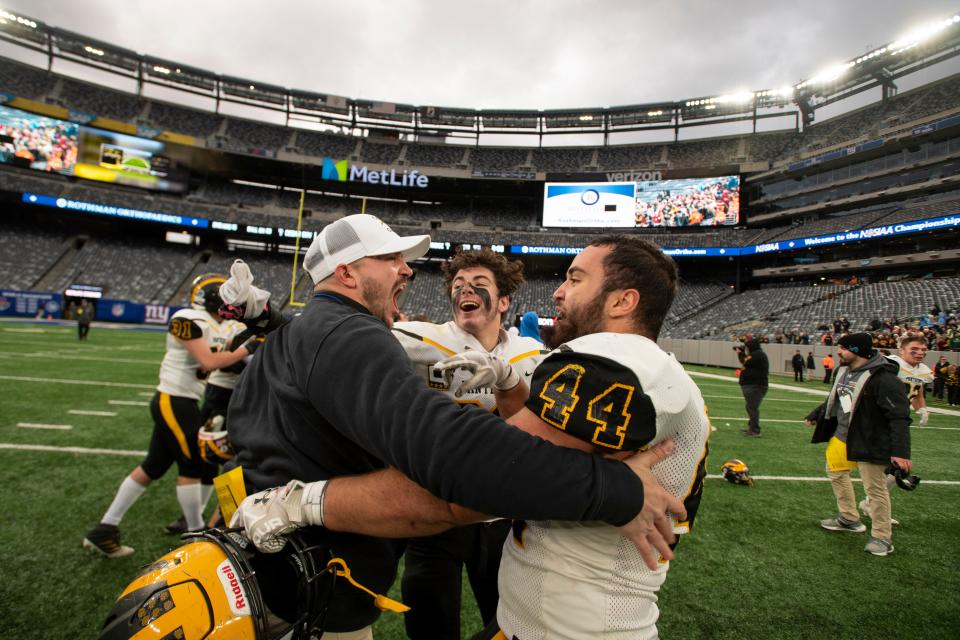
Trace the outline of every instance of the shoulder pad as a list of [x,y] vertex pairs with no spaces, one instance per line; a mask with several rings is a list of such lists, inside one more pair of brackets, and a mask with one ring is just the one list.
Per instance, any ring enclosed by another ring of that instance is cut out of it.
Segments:
[[608,358],[589,354],[557,350],[536,368],[530,386],[531,391],[526,406],[544,422],[577,438],[610,450],[635,450],[650,442],[656,436],[656,411],[651,399],[644,390],[636,374],[625,366]]
[[199,324],[193,319],[186,317],[179,317],[175,314],[168,326],[169,333],[181,340],[188,341],[203,337],[203,331]]

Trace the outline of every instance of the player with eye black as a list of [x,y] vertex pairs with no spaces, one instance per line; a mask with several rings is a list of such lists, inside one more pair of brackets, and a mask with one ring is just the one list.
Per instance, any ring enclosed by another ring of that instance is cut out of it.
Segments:
[[[535,339],[509,335],[502,327],[502,318],[509,308],[512,297],[523,282],[523,265],[488,249],[458,253],[443,265],[445,290],[450,300],[453,320],[442,324],[426,322],[395,322],[392,329],[409,357],[416,373],[423,376],[430,387],[450,396],[456,403],[478,406],[507,418],[521,408],[528,395],[527,382],[541,358],[543,345]],[[498,602],[497,577],[502,547],[510,528],[509,520],[461,526],[433,536],[410,539],[405,553],[402,585],[403,601],[412,608],[404,617],[407,634],[413,640],[459,639],[460,635],[461,578],[464,567],[485,626],[493,620]],[[502,379],[486,384],[466,384],[466,378],[446,377],[432,365],[450,356],[462,353],[466,357],[495,358],[503,362]]]
[[217,311],[223,302],[218,291],[226,279],[219,275],[203,275],[196,278],[190,293],[191,306],[176,312],[169,322],[166,340],[166,351],[160,368],[158,389],[149,403],[154,425],[147,456],[122,482],[112,502],[98,524],[88,531],[83,541],[83,547],[113,559],[133,554],[133,548],[121,544],[118,525],[123,517],[150,484],[164,475],[173,464],[177,464],[178,472],[176,492],[188,530],[203,528],[202,509],[204,503],[200,481],[204,464],[200,454],[197,437],[201,424],[199,402],[204,395],[205,381],[210,371],[232,366],[251,353],[246,346],[240,346],[233,351],[227,350],[235,331],[235,323],[222,321]]

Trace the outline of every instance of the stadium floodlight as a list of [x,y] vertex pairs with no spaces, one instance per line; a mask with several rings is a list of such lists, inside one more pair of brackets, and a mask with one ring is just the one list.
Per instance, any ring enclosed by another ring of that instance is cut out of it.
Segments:
[[960,15],[955,15],[949,18],[923,25],[912,31],[888,45],[891,55],[896,55],[933,38],[942,31],[960,21]]
[[798,90],[802,89],[810,85],[817,84],[825,84],[836,80],[845,74],[849,68],[855,65],[855,61],[848,61],[850,62],[835,64],[827,67],[822,70],[809,79],[799,84],[794,87]]
[[589,114],[584,114],[579,116],[579,120],[582,122],[590,122],[594,119],[593,115]]
[[653,117],[664,115],[662,110],[656,110],[654,111],[648,111],[646,116]]
[[726,104],[737,104],[748,103],[754,99],[754,93],[747,91],[740,91],[729,94],[722,95],[714,99],[717,103]]
[[105,55],[105,53],[103,50],[92,47],[92,46],[87,45],[83,48],[87,53],[101,57]]
[[171,70],[165,67],[159,66],[160,65],[155,65],[154,67],[153,65],[153,70],[157,72],[165,75],[169,75],[171,72]]
[[15,23],[29,28],[36,29],[38,24],[32,20],[11,13],[0,8],[0,24]]

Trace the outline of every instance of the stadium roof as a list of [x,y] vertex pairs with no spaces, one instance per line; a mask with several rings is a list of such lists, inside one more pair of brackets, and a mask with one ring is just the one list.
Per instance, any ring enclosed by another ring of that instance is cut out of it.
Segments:
[[956,56],[960,51],[960,14],[940,20],[846,62],[831,66],[793,84],[782,87],[722,95],[703,96],[674,101],[604,107],[549,110],[452,108],[432,105],[414,105],[362,99],[272,85],[258,80],[226,76],[173,61],[153,57],[0,9],[0,40],[42,53],[50,59],[67,60],[136,80],[138,88],[145,84],[163,86],[214,99],[285,112],[288,119],[309,119],[332,125],[452,134],[508,133],[545,135],[559,133],[610,133],[642,130],[663,129],[792,116],[811,122],[815,109],[878,86],[892,92],[899,78]]

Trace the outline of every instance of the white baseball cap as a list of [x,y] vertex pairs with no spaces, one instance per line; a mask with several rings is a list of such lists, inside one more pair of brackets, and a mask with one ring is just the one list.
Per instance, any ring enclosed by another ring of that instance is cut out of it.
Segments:
[[333,274],[339,264],[348,264],[366,257],[402,253],[405,261],[410,261],[425,255],[429,248],[430,235],[400,237],[392,229],[377,217],[367,214],[356,214],[344,217],[326,226],[314,239],[304,258],[303,266],[316,284]]

